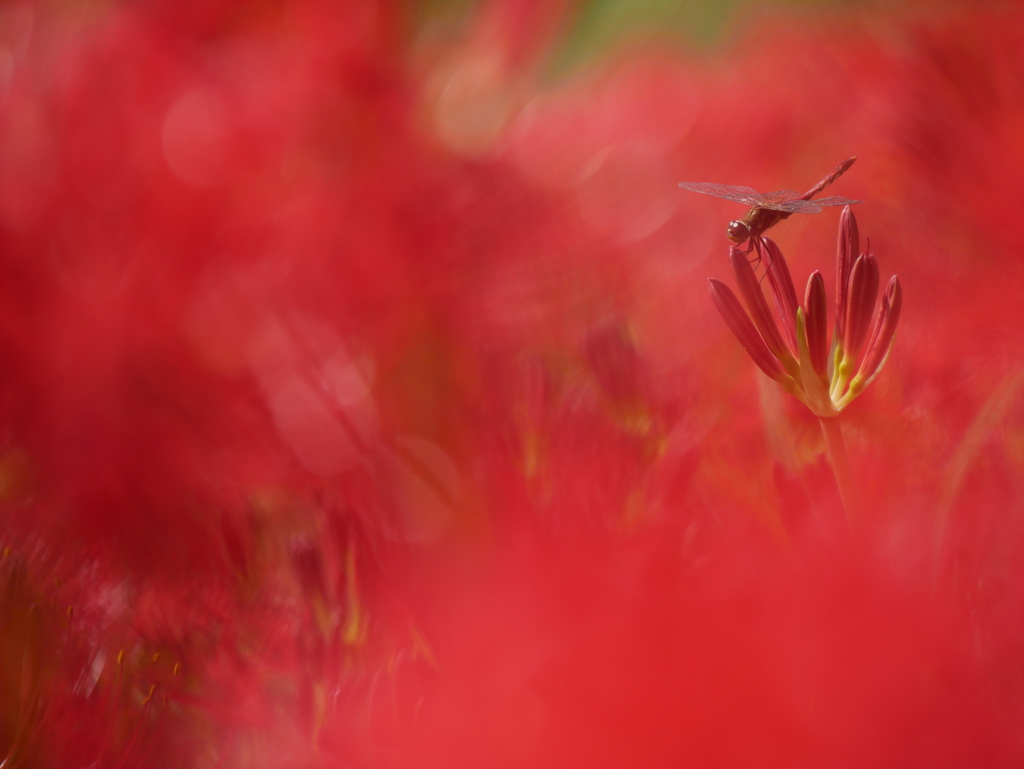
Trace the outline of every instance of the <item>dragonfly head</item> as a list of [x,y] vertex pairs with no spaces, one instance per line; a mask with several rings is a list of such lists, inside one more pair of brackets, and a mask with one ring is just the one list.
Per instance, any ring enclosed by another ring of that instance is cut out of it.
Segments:
[[749,227],[744,221],[738,220],[730,221],[727,231],[727,236],[730,241],[738,244],[744,242],[752,235]]

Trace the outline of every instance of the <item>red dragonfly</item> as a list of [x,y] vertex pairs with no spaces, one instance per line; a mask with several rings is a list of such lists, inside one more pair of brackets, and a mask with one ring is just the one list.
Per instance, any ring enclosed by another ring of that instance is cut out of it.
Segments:
[[716,184],[683,182],[678,185],[684,189],[746,204],[752,207],[743,219],[730,221],[726,236],[737,245],[750,239],[753,244],[763,232],[794,213],[817,213],[822,207],[854,204],[863,202],[837,196],[823,198],[810,202],[812,198],[842,175],[857,160],[855,156],[842,162],[828,175],[802,195],[789,189],[763,194],[747,187]]

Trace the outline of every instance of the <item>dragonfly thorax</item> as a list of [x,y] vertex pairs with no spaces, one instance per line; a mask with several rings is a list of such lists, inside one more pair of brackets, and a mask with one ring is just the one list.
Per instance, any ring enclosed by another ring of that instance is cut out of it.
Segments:
[[756,237],[780,221],[789,217],[790,213],[759,207],[755,207],[750,209],[744,219],[730,222],[727,232],[729,239],[736,243],[741,243],[752,237]]

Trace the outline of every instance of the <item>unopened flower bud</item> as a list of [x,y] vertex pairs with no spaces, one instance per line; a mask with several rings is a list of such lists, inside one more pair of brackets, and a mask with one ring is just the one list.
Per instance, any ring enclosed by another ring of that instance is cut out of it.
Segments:
[[809,354],[814,370],[821,377],[826,377],[828,352],[827,317],[826,296],[824,279],[819,271],[815,271],[809,278],[805,293],[804,310],[806,321],[806,331]]
[[714,279],[709,279],[709,289],[712,300],[729,328],[759,368],[767,375],[777,381],[783,381],[787,376],[778,359],[772,354],[735,295],[729,287]]
[[730,259],[741,295],[748,309],[754,325],[771,353],[781,360],[792,360],[792,355],[784,343],[753,269],[744,253],[735,248],[730,248]]
[[769,237],[762,237],[760,246],[755,239],[755,246],[758,246],[758,252],[766,263],[766,271],[768,280],[777,309],[783,330],[792,352],[796,353],[798,348],[797,342],[795,321],[798,302],[791,274],[785,259],[779,247]]
[[844,339],[846,316],[846,308],[851,272],[860,249],[859,242],[859,232],[855,217],[849,206],[845,206],[841,214],[839,228],[837,252],[837,282],[836,299],[837,303],[835,335],[837,339]]
[[850,278],[845,332],[843,338],[844,357],[852,363],[857,360],[870,326],[878,290],[879,274],[877,262],[872,254],[864,254],[859,257],[854,265]]
[[893,340],[902,306],[902,290],[898,277],[893,275],[886,289],[864,360],[857,378],[868,382],[880,369],[884,363]]

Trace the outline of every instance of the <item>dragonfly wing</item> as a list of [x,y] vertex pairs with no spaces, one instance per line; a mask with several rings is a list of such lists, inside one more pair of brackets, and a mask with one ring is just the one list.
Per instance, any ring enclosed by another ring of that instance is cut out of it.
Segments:
[[763,206],[770,209],[790,213],[818,213],[821,209],[817,201],[812,202],[805,200],[783,200]]
[[823,207],[829,206],[858,204],[864,202],[839,196],[832,196],[824,198],[816,199],[815,198],[814,203]]
[[800,193],[792,190],[777,190],[761,196],[763,207],[774,204],[791,201],[800,198]]
[[755,190],[748,187],[707,183],[701,183],[681,182],[678,186],[686,190],[714,196],[737,202],[744,203],[751,206],[758,206],[763,196]]
[[760,207],[790,213],[813,213],[821,210],[815,203],[808,204],[808,201],[801,199],[800,193],[792,190],[779,190],[761,196]]

